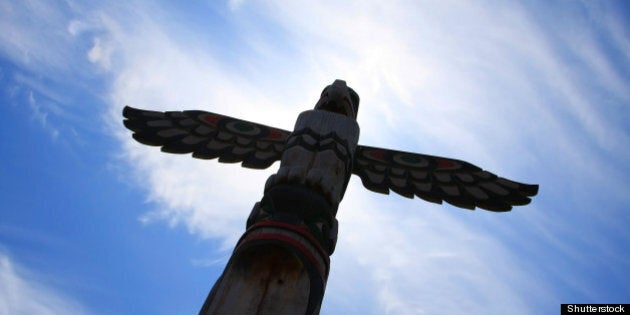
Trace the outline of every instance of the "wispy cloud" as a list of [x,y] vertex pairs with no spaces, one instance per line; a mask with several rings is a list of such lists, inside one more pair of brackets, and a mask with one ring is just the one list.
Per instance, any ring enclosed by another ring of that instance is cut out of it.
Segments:
[[[484,224],[483,213],[455,212],[460,210],[448,207],[418,204],[418,199],[402,202],[392,197],[371,196],[355,183],[352,187],[339,215],[340,233],[338,248],[332,259],[333,268],[326,300],[331,308],[352,310],[357,314],[371,313],[378,314],[448,314],[460,312],[465,309],[472,314],[496,314],[508,312],[519,314],[529,314],[537,307],[530,303],[534,297],[540,304],[553,299],[552,289],[543,283],[536,285],[527,279],[527,266],[498,239],[475,227]],[[364,302],[357,305],[345,299],[349,294]],[[366,302],[366,296],[375,298]]]
[[[50,133],[53,140],[57,140],[61,135],[72,135],[73,128],[66,129],[64,122],[69,121],[75,123],[80,120],[76,108],[69,108],[77,94],[88,92],[88,81],[94,78],[93,71],[88,60],[84,39],[80,36],[77,26],[72,26],[71,16],[85,14],[84,9],[74,5],[72,1],[49,1],[28,0],[19,2],[5,2],[0,5],[0,28],[4,31],[0,35],[0,55],[8,60],[7,82],[11,89],[9,93],[12,104],[20,104],[30,109],[32,118],[39,123],[43,129]],[[84,106],[79,110],[89,110]]]
[[32,91],[28,93],[28,104],[31,110],[33,117],[33,119],[40,123],[43,128],[49,131],[53,140],[56,140],[59,135],[59,131],[49,124],[48,119],[48,113],[42,110],[41,106],[35,98]]
[[89,314],[84,307],[79,302],[60,293],[58,289],[50,286],[39,280],[35,273],[17,265],[8,255],[0,252],[0,313],[4,314],[21,315],[39,314],[43,315],[66,314]]
[[74,55],[75,50],[68,50],[72,42],[72,36],[66,32],[63,24],[67,22],[69,9],[63,7],[65,3],[50,1],[26,0],[19,2],[3,2],[0,6],[0,29],[4,30],[0,36],[0,47],[3,54],[21,66],[34,72],[51,76],[55,73],[69,74],[77,70],[78,63],[68,63],[69,59],[81,60]]

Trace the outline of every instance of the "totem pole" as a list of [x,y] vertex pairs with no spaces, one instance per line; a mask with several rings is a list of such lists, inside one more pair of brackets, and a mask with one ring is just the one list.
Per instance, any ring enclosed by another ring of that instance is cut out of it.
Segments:
[[193,157],[228,163],[242,162],[243,167],[265,169],[280,159],[280,169],[266,181],[262,199],[254,205],[246,224],[246,230],[236,245],[224,271],[211,290],[199,314],[319,314],[330,266],[329,257],[335,249],[338,225],[335,217],[352,173],[358,175],[367,189],[386,194],[391,190],[405,197],[417,196],[428,201],[438,203],[445,201],[455,206],[470,209],[477,207],[492,211],[509,211],[514,205],[527,205],[538,190],[538,186],[519,183],[502,178],[464,161],[426,155],[358,145],[359,127],[356,121],[360,97],[343,81],[338,80],[324,89],[314,109],[303,112],[298,116],[293,132],[283,130],[204,111],[157,112],[124,107],[125,126],[134,132],[133,138],[143,144],[161,147],[162,152],[177,153],[192,153]]

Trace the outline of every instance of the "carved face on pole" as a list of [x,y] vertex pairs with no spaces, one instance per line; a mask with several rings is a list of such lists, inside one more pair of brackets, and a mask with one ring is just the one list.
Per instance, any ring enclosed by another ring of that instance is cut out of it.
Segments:
[[346,82],[342,80],[335,80],[333,84],[326,87],[322,92],[320,98],[315,107],[315,110],[323,110],[341,114],[356,120],[358,112],[359,102],[359,95],[351,88],[347,87]]

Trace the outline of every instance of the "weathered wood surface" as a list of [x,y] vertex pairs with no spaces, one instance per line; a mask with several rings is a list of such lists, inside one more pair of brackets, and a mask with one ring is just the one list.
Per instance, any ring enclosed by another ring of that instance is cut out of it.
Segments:
[[200,312],[200,315],[220,314],[230,315],[241,314],[276,314],[280,315],[309,314],[318,314],[325,285],[329,263],[327,254],[317,249],[317,245],[292,227],[287,228],[278,224],[272,225],[260,224],[249,229],[239,243],[223,274],[213,288]]

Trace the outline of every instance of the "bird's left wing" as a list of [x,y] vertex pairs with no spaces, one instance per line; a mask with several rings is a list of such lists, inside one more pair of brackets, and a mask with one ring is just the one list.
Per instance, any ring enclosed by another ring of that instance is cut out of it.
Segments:
[[352,172],[360,177],[364,186],[368,189],[376,192],[388,194],[390,190],[412,199],[414,195],[431,202],[440,203],[444,201],[456,206],[469,209],[477,207],[493,211],[509,211],[514,205],[525,205],[531,201],[529,197],[536,195],[538,190],[538,185],[523,184],[499,177],[476,166],[463,161],[440,157],[358,145],[356,150]]
[[199,110],[159,112],[138,109],[127,106],[123,109],[124,125],[129,129],[134,131],[133,138],[139,142],[147,145],[160,146],[163,152],[176,153],[192,153],[193,157],[204,159],[210,159],[219,158],[219,162],[233,163],[242,162],[243,167],[262,169],[266,168],[281,158],[285,143],[291,132],[214,113]]

